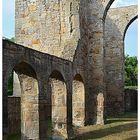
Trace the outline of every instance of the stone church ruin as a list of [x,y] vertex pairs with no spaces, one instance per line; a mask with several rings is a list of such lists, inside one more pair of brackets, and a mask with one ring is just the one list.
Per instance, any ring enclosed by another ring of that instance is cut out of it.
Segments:
[[[21,133],[21,140],[45,140],[50,138],[55,139],[70,139],[73,135],[73,129],[76,127],[83,127],[86,125],[104,125],[104,119],[108,116],[114,114],[119,114],[124,112],[124,76],[123,72],[124,66],[124,38],[126,31],[129,26],[137,17],[137,6],[132,6],[116,8],[111,9],[110,7],[114,0],[16,0],[16,13],[15,17],[16,43],[3,39],[3,140],[7,140],[8,134]],[[8,80],[11,73],[14,73],[14,89],[13,96],[8,96]],[[51,131],[49,126],[51,120]]]

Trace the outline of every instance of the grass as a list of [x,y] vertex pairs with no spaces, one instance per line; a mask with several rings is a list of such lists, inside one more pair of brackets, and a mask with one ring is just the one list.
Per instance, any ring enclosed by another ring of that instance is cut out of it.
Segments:
[[125,89],[129,88],[132,89],[138,89],[138,86],[125,86]]
[[75,130],[76,136],[73,140],[137,140],[137,114],[135,113],[127,113],[121,116],[116,117],[108,118],[105,125],[101,126],[101,125],[92,126],[88,126]]
[[[71,139],[74,140],[137,140],[137,113],[132,113],[126,113],[122,115],[118,116],[113,116],[115,117],[108,118],[105,125],[87,126],[82,128],[76,129],[75,130],[75,138]],[[10,135],[8,138],[8,140],[20,140],[20,135]],[[49,133],[50,135],[48,136],[47,140],[51,140],[50,134],[51,135],[52,127],[51,120],[48,120],[49,129]]]

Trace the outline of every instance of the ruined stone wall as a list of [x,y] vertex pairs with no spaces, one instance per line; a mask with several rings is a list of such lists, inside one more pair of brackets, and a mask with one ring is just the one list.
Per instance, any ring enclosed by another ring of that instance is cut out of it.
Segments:
[[20,134],[21,132],[21,109],[20,105],[21,107],[21,102],[20,97],[9,96],[8,99],[8,125],[9,123],[8,131],[8,135],[13,134]]
[[93,105],[86,104],[87,108],[91,107],[86,114],[87,122],[92,124],[96,123],[98,118],[96,117],[99,111],[97,111],[97,97],[99,93],[104,94],[103,61],[103,20],[104,12],[105,8],[109,1],[104,1],[100,0],[100,1],[73,0],[67,1],[69,0],[59,1],[45,1],[31,0],[26,2],[20,1],[16,1],[16,38],[17,42],[31,48],[47,53],[52,54],[59,57],[73,61],[74,73],[77,74],[81,74],[85,80],[85,84],[89,86],[86,87],[86,91],[87,101],[92,101],[89,103]]
[[21,97],[21,138],[22,140],[27,139],[39,139],[39,99],[39,95],[38,84],[37,79],[35,79],[32,77],[27,76],[22,74],[21,76],[20,74],[21,90],[22,90]]
[[59,0],[55,0],[51,1],[47,0],[30,0],[26,1],[20,0],[16,0],[16,42],[23,45],[34,49],[43,52],[47,53],[67,59],[72,60],[76,48],[80,33],[79,28],[79,13],[78,15],[79,7],[79,0]]
[[[47,105],[46,103],[50,101],[49,94],[49,78],[51,74],[54,70],[58,70],[61,74],[62,73],[66,83],[67,87],[67,93],[66,100],[70,102],[66,102],[67,104],[66,126],[66,130],[69,131],[68,126],[68,125],[72,126],[72,91],[71,87],[72,67],[72,63],[68,61],[46,54],[27,48],[24,47],[8,41],[4,40],[3,43],[3,59],[4,57],[3,66],[3,84],[4,82],[3,91],[3,111],[4,109],[3,116],[4,119],[3,124],[4,130],[3,132],[4,140],[8,133],[7,129],[9,125],[8,123],[7,96],[7,85],[9,77],[13,69],[13,68],[17,71],[28,75],[29,77],[31,73],[33,74],[31,69],[24,67],[21,62],[25,62],[23,63],[29,65],[33,68],[37,75],[37,81],[31,78],[27,77],[23,77],[21,82],[22,88],[22,109],[24,113],[22,115],[23,119],[21,120],[22,122],[22,127],[21,127],[24,133],[24,136],[34,139],[38,137],[41,139],[46,138],[48,129],[47,118],[50,112],[49,113],[50,109],[51,108],[47,109]],[[36,128],[35,130],[30,133],[28,132],[29,127]],[[36,91],[36,87],[38,84],[38,94]],[[19,67],[14,67],[18,65],[20,63]],[[27,96],[24,95],[26,94]]]
[[126,91],[124,93],[125,99],[124,101],[125,105],[125,110],[126,112],[133,111],[137,111],[138,103],[138,93],[137,89],[133,89],[129,88],[131,89],[128,88],[124,90]]
[[125,33],[128,27],[132,21],[136,18],[137,14],[137,6],[129,6],[131,7],[126,7],[110,9],[108,12],[105,22],[104,42],[104,52],[105,72],[106,92],[106,104],[107,114],[109,114],[120,113],[124,111],[124,41]]

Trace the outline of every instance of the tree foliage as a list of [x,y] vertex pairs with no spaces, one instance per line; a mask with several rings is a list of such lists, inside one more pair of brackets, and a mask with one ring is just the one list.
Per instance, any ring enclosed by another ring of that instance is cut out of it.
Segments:
[[9,97],[11,95],[13,95],[13,71],[10,75],[9,79],[8,80],[8,93]]
[[138,61],[136,56],[132,57],[131,58],[128,54],[126,57],[125,55],[125,86],[137,86],[138,82]]

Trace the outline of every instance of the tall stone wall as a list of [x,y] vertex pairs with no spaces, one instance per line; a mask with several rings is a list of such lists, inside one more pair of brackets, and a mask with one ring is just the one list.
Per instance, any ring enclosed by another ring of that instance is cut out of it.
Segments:
[[31,0],[27,2],[19,1],[16,2],[16,37],[17,43],[22,44],[26,46],[37,50],[43,52],[51,54],[66,59],[73,61],[74,71],[75,74],[79,73],[85,78],[85,82],[88,86],[86,89],[87,99],[85,100],[91,101],[89,107],[88,103],[86,104],[87,108],[91,108],[86,113],[87,123],[93,124],[97,122],[97,118],[94,116],[99,116],[97,109],[97,100],[96,102],[97,97],[100,93],[104,94],[103,59],[103,21],[102,23],[105,7],[108,2],[106,1],[85,1],[75,0],[45,1]]
[[20,0],[16,0],[16,42],[23,45],[34,49],[43,52],[47,53],[67,59],[72,60],[76,48],[80,33],[79,28],[79,13],[78,15],[79,7],[79,0],[55,0],[51,1],[47,0],[30,0],[26,1]]
[[108,12],[105,22],[104,42],[104,52],[105,72],[106,92],[106,104],[107,114],[121,113],[124,112],[124,41],[125,33],[128,27],[137,16],[137,6],[129,6],[131,7],[126,7],[110,9]]
[[89,97],[91,102],[89,107],[86,103],[87,108],[92,108],[85,114],[89,114],[86,117],[89,122],[96,123],[98,118],[93,118],[93,116],[98,116],[97,103],[98,94],[102,93],[105,99],[106,92],[107,90],[107,106],[116,103],[115,107],[111,110],[106,112],[117,111],[119,106],[120,110],[117,112],[122,112],[123,92],[124,81],[123,74],[123,65],[124,57],[123,59],[124,52],[123,47],[124,43],[123,41],[125,30],[128,24],[136,13],[136,6],[133,6],[125,8],[110,9],[108,12],[110,6],[113,2],[113,0],[101,0],[97,1],[91,0],[92,1],[80,0],[54,0],[50,1],[40,0],[31,0],[27,1],[17,0],[16,3],[16,42],[18,43],[39,51],[57,56],[68,60],[73,61],[74,72],[75,74],[79,73],[85,78],[85,84],[89,86],[86,88],[86,92],[87,98]]

